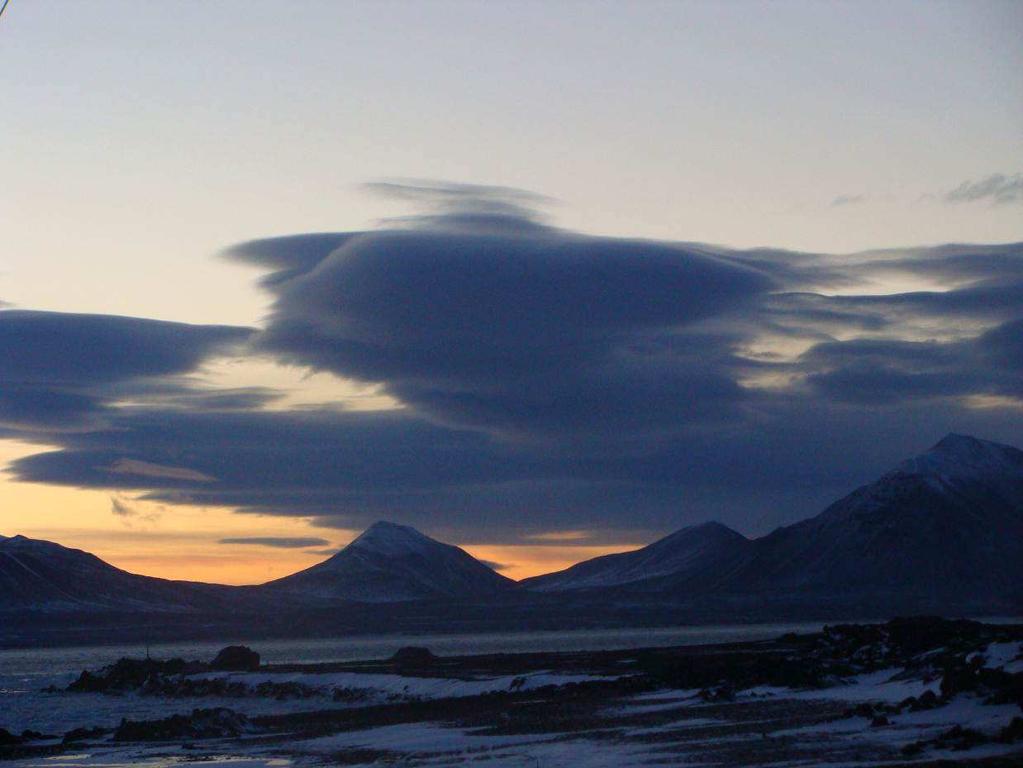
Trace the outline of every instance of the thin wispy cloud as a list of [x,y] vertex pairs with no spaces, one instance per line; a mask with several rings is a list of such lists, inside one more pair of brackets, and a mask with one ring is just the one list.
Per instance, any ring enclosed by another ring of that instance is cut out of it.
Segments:
[[220,539],[218,543],[224,545],[246,545],[288,549],[305,549],[313,547],[326,547],[330,542],[325,539],[316,537],[229,537]]
[[506,569],[513,567],[511,564],[507,564],[494,561],[490,560],[478,560],[482,563],[493,570],[499,572]]
[[953,189],[944,194],[942,199],[947,203],[954,203],[989,202],[993,204],[1023,203],[1023,174],[1018,173],[1013,175],[997,173],[981,179],[965,181]]
[[111,508],[111,514],[121,519],[122,523],[131,528],[133,522],[154,523],[160,519],[161,515],[160,511],[142,509],[132,504],[123,498],[118,496],[110,496]]
[[588,539],[590,535],[589,531],[577,530],[567,530],[565,531],[553,531],[529,535],[525,537],[531,541],[546,542],[578,542]]
[[840,207],[860,204],[866,202],[869,198],[863,194],[842,194],[835,197],[831,202],[831,207]]
[[216,479],[209,475],[185,467],[173,466],[132,459],[119,459],[106,470],[114,474],[134,475],[139,477],[156,478],[194,482],[212,482]]

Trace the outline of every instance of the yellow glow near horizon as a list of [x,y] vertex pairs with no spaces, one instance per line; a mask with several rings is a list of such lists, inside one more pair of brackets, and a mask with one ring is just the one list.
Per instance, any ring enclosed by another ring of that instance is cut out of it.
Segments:
[[[358,532],[316,526],[306,518],[240,514],[228,508],[167,505],[139,500],[132,494],[13,481],[5,472],[0,475],[0,535],[22,534],[29,537],[50,540],[69,547],[83,549],[124,570],[156,577],[234,584],[260,583],[310,566],[326,557],[313,550],[337,547],[351,540]],[[253,545],[219,544],[220,539],[242,537],[312,537],[325,539],[329,544],[311,549],[287,549]],[[48,446],[0,439],[0,466],[5,466],[14,459],[48,449]],[[136,514],[121,517],[112,511],[115,497]]]
[[[133,573],[163,578],[230,584],[255,584],[278,578],[311,566],[329,557],[322,550],[344,546],[356,537],[360,531],[318,526],[307,518],[239,513],[229,508],[169,505],[141,500],[128,493],[17,482],[5,472],[0,473],[0,535],[20,534],[87,551],[113,565]],[[515,580],[560,570],[588,558],[640,548],[642,542],[597,546],[572,544],[585,536],[583,531],[553,531],[534,535],[531,540],[548,544],[504,545],[471,544],[462,547],[475,557],[505,566],[499,572]],[[291,549],[243,544],[220,544],[220,539],[243,537],[316,537],[329,542],[322,547]],[[0,467],[19,457],[47,450],[49,446],[0,439]],[[115,498],[137,513],[128,517],[118,516],[111,511]]]

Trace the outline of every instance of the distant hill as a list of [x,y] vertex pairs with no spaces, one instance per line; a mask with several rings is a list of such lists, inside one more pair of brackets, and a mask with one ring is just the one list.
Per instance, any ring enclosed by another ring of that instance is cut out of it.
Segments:
[[720,523],[713,522],[682,529],[639,550],[604,556],[582,562],[562,571],[526,579],[520,583],[524,589],[543,592],[608,588],[626,585],[658,591],[687,584],[692,588],[707,588],[726,571],[741,561],[752,545],[744,536]]
[[192,582],[173,581],[132,574],[117,568],[88,553],[43,540],[32,539],[19,535],[11,537],[0,537],[0,610],[30,609],[50,612],[127,610],[184,612],[222,607],[233,597],[232,588]]
[[382,521],[374,524],[342,550],[325,561],[300,572],[268,583],[262,588],[303,597],[377,603],[446,599],[461,600],[488,597],[510,590],[514,583],[457,547],[439,542],[410,527]]

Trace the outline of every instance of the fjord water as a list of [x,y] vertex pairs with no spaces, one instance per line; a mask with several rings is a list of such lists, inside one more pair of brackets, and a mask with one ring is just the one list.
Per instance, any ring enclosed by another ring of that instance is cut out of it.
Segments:
[[[787,632],[815,632],[824,625],[818,622],[733,625],[717,625],[673,627],[471,634],[397,634],[319,639],[250,640],[225,637],[223,642],[192,642],[152,644],[147,652],[155,658],[211,659],[227,644],[245,644],[259,651],[264,663],[322,663],[386,658],[405,645],[425,646],[441,656],[552,651],[609,650],[613,649],[734,642],[774,638]],[[0,650],[0,695],[18,678],[26,682],[30,679],[47,680],[41,685],[49,685],[51,679],[77,676],[82,669],[96,669],[124,657],[144,657],[148,647],[141,644],[56,648]]]

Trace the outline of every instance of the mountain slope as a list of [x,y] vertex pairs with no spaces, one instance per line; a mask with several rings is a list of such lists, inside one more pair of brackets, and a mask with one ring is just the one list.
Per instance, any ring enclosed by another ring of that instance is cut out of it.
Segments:
[[342,550],[327,560],[303,571],[268,583],[262,589],[303,597],[380,603],[427,599],[468,599],[491,596],[509,589],[513,583],[457,547],[436,541],[409,527],[386,522],[377,522]]
[[604,556],[579,563],[565,570],[523,580],[522,586],[532,591],[545,592],[603,588],[627,585],[634,589],[646,589],[652,591],[669,591],[682,588],[688,583],[694,586],[722,576],[738,563],[750,546],[750,541],[737,532],[719,523],[711,522],[699,526],[687,527],[638,550]]
[[802,598],[808,600],[837,599],[933,611],[1019,609],[1023,592],[1023,450],[955,434],[946,436],[928,452],[904,462],[878,480],[854,491],[810,520],[782,528],[755,542],[750,556],[721,589],[732,594]]
[[19,536],[0,537],[0,610],[31,609],[49,611],[159,610],[164,611],[184,611],[213,608],[221,604],[230,591],[229,587],[188,582],[172,581],[131,574],[115,567],[88,553],[51,542]]

